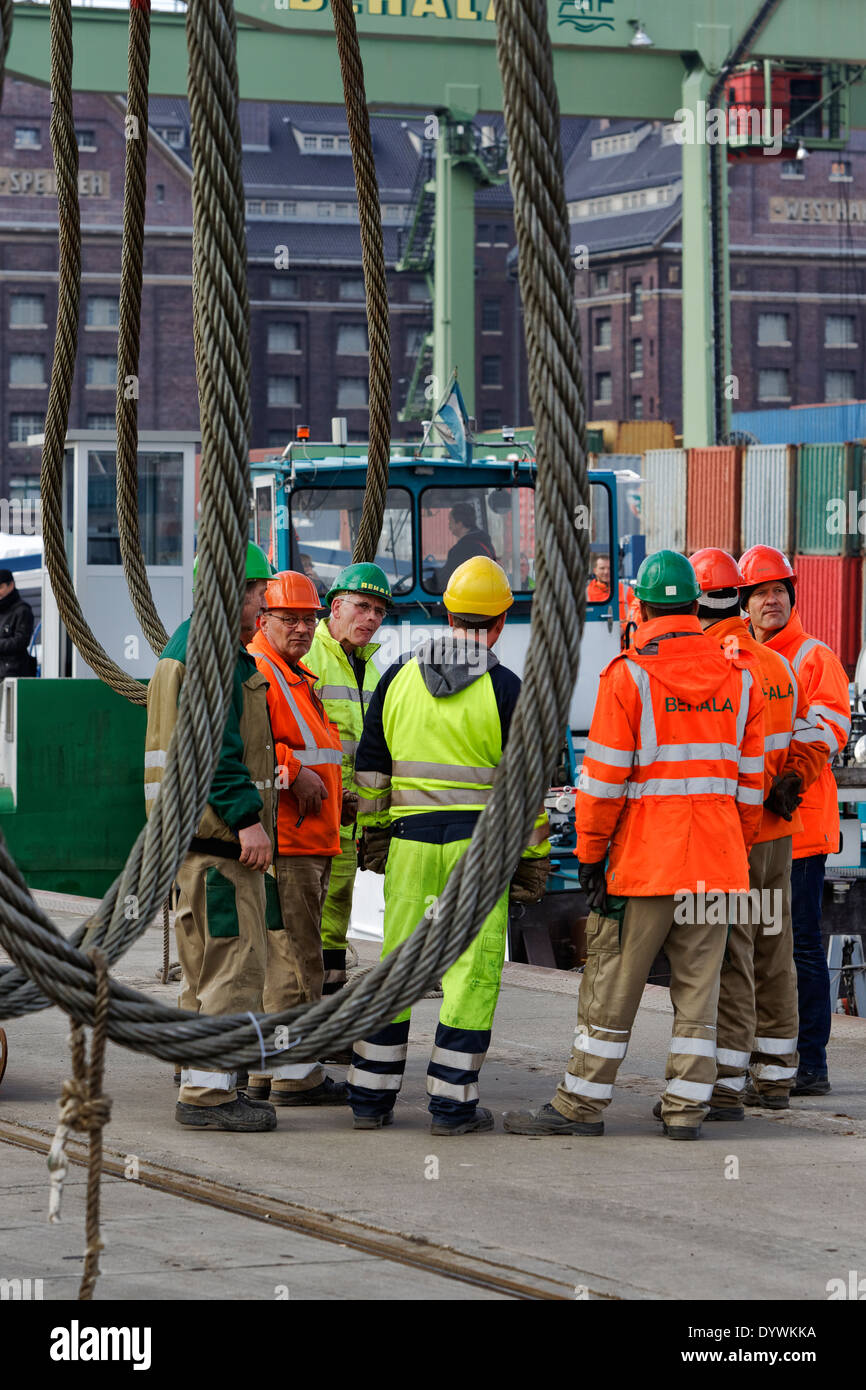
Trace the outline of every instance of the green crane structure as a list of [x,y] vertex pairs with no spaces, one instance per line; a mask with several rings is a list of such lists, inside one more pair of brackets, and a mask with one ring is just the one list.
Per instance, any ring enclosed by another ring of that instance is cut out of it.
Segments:
[[[724,149],[707,142],[713,105],[725,107],[724,80],[738,63],[761,61],[819,67],[825,72],[821,104],[845,102],[848,126],[866,126],[866,82],[857,83],[866,64],[866,10],[861,0],[643,0],[547,0],[561,111],[572,115],[679,120],[689,137],[682,142],[683,320],[683,412],[685,445],[712,444],[726,428],[726,381],[731,373],[727,272],[727,185]],[[431,388],[446,383],[453,363],[459,365],[463,394],[470,412],[474,405],[474,190],[477,183],[496,181],[500,172],[477,153],[466,131],[475,113],[502,109],[493,0],[358,0],[355,6],[364,62],[368,100],[373,108],[414,109],[436,117],[433,366]],[[238,0],[240,96],[258,100],[343,104],[340,74],[328,0]],[[124,11],[82,8],[75,11],[75,83],[77,90],[113,93],[125,89],[127,17]],[[47,84],[49,71],[48,6],[17,3],[8,66],[11,75]],[[154,11],[152,19],[151,91],[162,96],[186,94],[184,16]],[[409,264],[423,245],[413,234],[403,256]],[[803,135],[806,147],[822,142]]]

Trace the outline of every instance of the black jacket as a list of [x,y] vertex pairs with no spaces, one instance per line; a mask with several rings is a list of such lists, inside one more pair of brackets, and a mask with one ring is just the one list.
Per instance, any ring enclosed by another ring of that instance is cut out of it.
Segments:
[[10,594],[0,601],[0,677],[31,675],[31,667],[27,651],[34,627],[34,617],[31,609],[14,587]]
[[456,568],[467,560],[476,556],[486,556],[495,560],[496,558],[492,542],[488,533],[476,527],[458,539],[449,551],[445,563],[437,573],[437,590],[442,593],[446,589],[449,578]]

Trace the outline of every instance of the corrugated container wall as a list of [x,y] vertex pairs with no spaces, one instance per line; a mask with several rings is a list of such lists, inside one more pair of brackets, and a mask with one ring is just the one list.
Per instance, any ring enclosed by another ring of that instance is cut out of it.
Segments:
[[741,541],[743,552],[756,544],[766,544],[781,550],[790,557],[794,548],[794,525],[796,489],[796,450],[788,445],[748,446],[743,457],[742,490]]
[[860,646],[861,563],[857,557],[797,555],[795,559],[797,578],[797,606],[804,629],[809,635],[817,637],[831,648],[850,673],[856,662]]
[[644,452],[650,449],[668,449],[674,447],[675,437],[673,422],[657,420],[638,420],[621,422],[617,433],[616,448],[618,453]]
[[849,523],[849,493],[856,492],[859,499],[861,449],[859,445],[841,444],[803,445],[798,451],[797,474],[796,545],[798,553],[810,555],[844,555],[859,551],[861,538],[857,530],[856,519],[853,528]]
[[734,554],[739,554],[742,468],[741,449],[726,446],[692,449],[688,451],[687,515],[687,548],[690,553],[705,547],[718,547]]
[[685,550],[686,539],[687,456],[684,449],[648,450],[644,455],[642,472],[641,503],[647,554],[662,549]]
[[751,433],[759,444],[797,444],[841,442],[866,439],[866,401],[849,403],[733,413],[731,429]]

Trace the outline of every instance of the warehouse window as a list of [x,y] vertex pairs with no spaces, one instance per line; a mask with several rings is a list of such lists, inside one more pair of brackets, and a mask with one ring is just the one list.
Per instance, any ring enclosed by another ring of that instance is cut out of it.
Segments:
[[86,383],[87,387],[104,388],[115,388],[117,377],[117,362],[115,357],[104,355],[94,355],[86,357]]
[[185,133],[183,127],[169,126],[160,126],[155,128],[156,135],[173,149],[182,149],[185,145]]
[[339,377],[337,381],[337,407],[342,408],[365,408],[368,403],[368,381],[366,377]]
[[825,373],[825,387],[824,398],[826,402],[853,400],[856,394],[856,377],[854,371],[842,371],[830,370]]
[[596,375],[595,402],[610,402],[612,399],[612,377],[610,373],[600,373]]
[[761,313],[758,317],[758,346],[790,346],[789,325],[788,315],[784,313]]
[[789,386],[789,373],[787,369],[759,370],[759,399],[763,401],[774,400],[788,400],[790,395]]
[[501,330],[501,301],[497,299],[484,298],[482,302],[482,332],[497,332]]
[[612,340],[612,321],[610,317],[596,318],[594,324],[595,333],[594,340],[596,348],[610,348]]
[[631,370],[633,374],[642,374],[643,370],[644,352],[644,345],[641,339],[636,338],[631,340]]
[[643,312],[642,295],[642,281],[638,280],[633,282],[630,287],[630,315],[633,317],[641,317]]
[[507,224],[495,224],[494,231],[494,244],[498,246],[506,246],[510,245],[509,229]]
[[23,126],[15,128],[14,137],[14,149],[41,149],[41,140],[40,129],[36,127]]
[[90,152],[95,152],[97,148],[95,133],[95,129],[83,128],[76,128],[75,133],[76,141],[79,151]]
[[781,175],[782,179],[805,179],[805,172],[802,161],[792,160],[782,161],[781,170]]
[[342,277],[339,282],[339,286],[338,295],[340,300],[359,300],[363,301],[365,298],[365,288],[363,278],[352,278]]
[[165,201],[165,184],[161,183],[157,183],[155,186],[155,200],[157,204],[163,204]]
[[639,395],[635,395],[631,397],[631,417],[634,421],[643,419],[643,398]]
[[117,327],[119,322],[119,300],[117,296],[89,296],[87,300],[86,313],[86,323],[88,327],[111,328]]
[[107,430],[114,431],[116,422],[114,413],[88,413],[86,417],[86,428],[96,430]]
[[337,354],[365,355],[369,350],[367,327],[365,323],[339,323],[337,331]]
[[482,387],[499,387],[502,383],[502,359],[498,356],[483,356],[482,361]]
[[40,354],[11,354],[10,362],[9,386],[45,386],[44,366],[45,362],[44,356]]
[[837,160],[832,162],[829,177],[830,181],[852,181],[852,165],[850,160]]
[[11,443],[25,444],[29,435],[42,433],[44,423],[44,416],[38,414],[14,413],[10,416],[10,424],[9,439]]
[[269,286],[269,294],[271,298],[280,299],[297,299],[299,295],[299,283],[296,276],[279,275],[270,277]]
[[594,288],[596,293],[606,292],[609,287],[609,274],[607,270],[596,272],[594,278]]
[[11,327],[40,327],[45,325],[45,296],[38,294],[12,294],[10,301],[10,311],[9,322]]
[[299,351],[299,328],[297,324],[285,322],[269,322],[267,328],[267,353],[287,353]]
[[490,224],[478,223],[476,227],[476,245],[489,246],[491,241],[491,235]]
[[299,403],[299,379],[294,376],[267,376],[267,403],[269,407],[277,407],[294,406]]
[[825,347],[856,347],[856,318],[852,315],[828,315],[825,321]]

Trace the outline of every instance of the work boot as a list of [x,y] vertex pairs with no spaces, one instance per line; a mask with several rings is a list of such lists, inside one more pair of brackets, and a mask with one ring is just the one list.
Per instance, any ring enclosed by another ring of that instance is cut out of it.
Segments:
[[[251,1100],[267,1100],[271,1091],[272,1077],[268,1074],[253,1074],[252,1078],[247,1076],[246,1084],[242,1086],[245,1093]],[[240,1088],[241,1083],[239,1078],[238,1084]]]
[[662,1121],[664,1136],[674,1140],[698,1140],[701,1136],[701,1126],[673,1125],[668,1125],[666,1122]]
[[357,1130],[374,1130],[393,1125],[394,1115],[392,1109],[375,1115],[353,1115],[353,1127]]
[[[729,1107],[717,1107],[711,1106],[704,1117],[705,1121],[743,1121],[746,1113],[742,1106]],[[653,1107],[653,1117],[663,1123],[662,1114],[662,1104],[659,1100]]]
[[464,1119],[453,1122],[447,1122],[444,1118],[434,1116],[431,1125],[431,1134],[437,1136],[452,1136],[478,1132],[488,1132],[494,1130],[494,1121],[492,1113],[489,1109],[478,1106],[473,1114]]
[[829,1080],[827,1071],[813,1071],[802,1069],[797,1072],[790,1094],[792,1096],[816,1096],[828,1094],[833,1090]]
[[189,1127],[237,1132],[262,1132],[277,1129],[277,1116],[272,1106],[254,1105],[249,1102],[244,1094],[239,1094],[236,1100],[216,1106],[203,1107],[177,1102],[174,1119],[180,1124]]
[[335,1082],[327,1075],[319,1086],[304,1090],[296,1090],[286,1091],[278,1089],[278,1083],[271,1088],[270,1100],[274,1105],[287,1106],[327,1106],[344,1105],[349,1103],[349,1093],[347,1084]]
[[530,1135],[571,1135],[591,1137],[604,1135],[604,1121],[570,1121],[549,1103],[537,1110],[504,1112],[504,1129],[510,1133]]
[[775,1110],[785,1110],[789,1108],[789,1099],[788,1094],[765,1094],[756,1089],[750,1076],[747,1082],[743,1095],[744,1105],[751,1107],[757,1107]]

